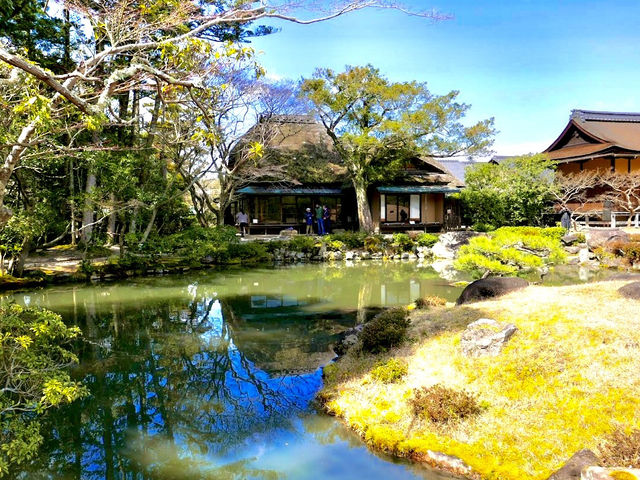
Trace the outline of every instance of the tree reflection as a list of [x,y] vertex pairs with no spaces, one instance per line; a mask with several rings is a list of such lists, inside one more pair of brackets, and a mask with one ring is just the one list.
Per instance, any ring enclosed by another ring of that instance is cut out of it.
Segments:
[[355,319],[328,319],[320,313],[302,313],[300,305],[281,306],[268,314],[250,308],[251,297],[227,298],[222,304],[214,298],[194,296],[186,305],[178,299],[132,308],[116,303],[100,308],[88,300],[78,308],[77,317],[88,339],[82,350],[82,362],[75,374],[84,380],[91,392],[90,397],[47,418],[48,439],[40,462],[33,465],[29,475],[43,478],[124,479],[187,478],[277,478],[275,472],[252,471],[249,460],[233,458],[236,446],[251,441],[252,436],[275,429],[291,429],[298,413],[308,411],[308,404],[322,384],[319,366],[331,358],[330,344],[336,337],[332,334],[353,324]]

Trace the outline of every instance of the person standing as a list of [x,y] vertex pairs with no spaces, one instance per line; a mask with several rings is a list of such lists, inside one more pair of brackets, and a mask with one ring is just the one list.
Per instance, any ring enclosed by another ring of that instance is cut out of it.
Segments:
[[240,229],[241,236],[244,237],[246,233],[248,225],[248,214],[247,214],[242,210],[244,209],[240,209],[238,213],[236,215],[236,223],[239,227]]
[[571,218],[571,214],[569,210],[565,209],[562,213],[561,218],[561,226],[567,230],[568,231],[570,230],[572,222]]
[[325,233],[324,228],[323,215],[323,211],[322,207],[318,204],[316,204],[315,213],[317,223],[318,227],[318,235],[324,235]]
[[306,225],[306,235],[309,235],[313,233],[312,227],[313,221],[313,215],[311,211],[311,208],[306,208],[306,210],[304,216],[305,221]]
[[323,205],[323,223],[324,231],[327,235],[331,233],[331,210],[325,205]]

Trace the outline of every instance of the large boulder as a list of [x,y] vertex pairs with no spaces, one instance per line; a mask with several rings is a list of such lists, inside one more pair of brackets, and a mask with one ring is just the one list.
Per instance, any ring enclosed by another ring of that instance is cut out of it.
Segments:
[[588,467],[593,466],[598,466],[600,462],[598,458],[591,450],[584,449],[579,451],[570,458],[564,466],[550,476],[547,480],[580,480],[582,471]]
[[358,342],[359,336],[362,331],[364,324],[359,324],[353,328],[345,331],[340,334],[336,343],[333,348],[336,355],[341,356],[343,355],[352,347]]
[[568,233],[561,238],[562,243],[565,245],[571,245],[577,242],[578,241],[580,237],[577,233]]
[[589,249],[593,250],[597,248],[604,247],[614,242],[628,242],[630,239],[629,234],[619,229],[599,229],[597,230],[589,230],[587,237],[587,244]]
[[618,291],[623,297],[631,299],[640,300],[640,281],[636,281],[628,284],[618,289]]
[[460,305],[484,300],[504,295],[513,291],[527,287],[529,284],[526,280],[516,277],[490,277],[474,281],[465,288],[458,299],[455,305]]
[[469,357],[477,357],[486,355],[491,356],[496,356],[500,354],[504,346],[518,329],[514,324],[502,324],[492,319],[482,318],[468,325],[462,335],[460,345],[462,353]]
[[451,259],[455,258],[460,247],[466,244],[468,244],[470,239],[483,234],[471,231],[457,231],[455,232],[448,232],[439,236],[439,241],[430,249],[434,257],[439,258]]

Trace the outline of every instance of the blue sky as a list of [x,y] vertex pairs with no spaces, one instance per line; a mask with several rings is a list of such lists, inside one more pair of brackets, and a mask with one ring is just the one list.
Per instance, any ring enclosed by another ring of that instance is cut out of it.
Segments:
[[256,40],[253,46],[261,52],[260,60],[272,78],[297,78],[310,76],[318,66],[341,70],[346,65],[372,64],[393,81],[415,80],[426,81],[432,93],[443,94],[451,90],[459,90],[461,100],[472,105],[468,116],[469,122],[494,116],[498,131],[494,148],[497,154],[516,154],[543,150],[561,133],[573,108],[622,111],[640,111],[640,2],[634,0],[586,1],[569,0],[509,1],[434,0],[410,0],[403,3],[414,8],[435,9],[454,17],[437,23],[387,10],[363,10],[323,23],[306,26],[278,22],[282,30],[276,34]]

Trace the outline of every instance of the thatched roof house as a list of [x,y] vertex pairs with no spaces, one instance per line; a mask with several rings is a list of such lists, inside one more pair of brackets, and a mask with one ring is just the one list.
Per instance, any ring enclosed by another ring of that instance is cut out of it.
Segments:
[[[260,134],[264,140],[267,161],[285,162],[287,175],[277,181],[270,179],[255,182],[239,190],[240,198],[234,208],[243,208],[250,216],[250,227],[256,233],[292,227],[300,228],[303,221],[305,209],[317,205],[327,205],[331,211],[331,223],[338,228],[357,228],[356,201],[346,170],[335,150],[331,139],[322,125],[310,115],[279,115],[265,118],[248,132],[247,138]],[[441,229],[445,223],[446,207],[446,195],[460,191],[463,183],[444,166],[432,158],[415,158],[393,181],[372,185],[369,196],[374,222],[381,231],[409,229]]]

